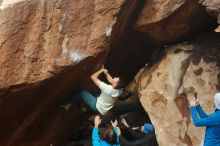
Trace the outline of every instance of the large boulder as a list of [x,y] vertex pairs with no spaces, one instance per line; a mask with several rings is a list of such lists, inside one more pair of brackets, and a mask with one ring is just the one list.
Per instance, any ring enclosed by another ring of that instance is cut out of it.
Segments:
[[140,31],[144,32],[161,44],[172,43],[185,39],[189,39],[189,37],[195,36],[200,33],[212,30],[216,27],[215,19],[208,15],[205,10],[205,7],[199,4],[198,0],[174,0],[176,1],[170,0],[147,0],[141,13],[136,23],[136,29]]
[[110,28],[114,26],[117,18],[116,17],[125,1],[123,0],[110,1],[88,0],[86,1],[60,0],[0,0],[0,47],[0,89],[0,145],[8,146],[19,145],[28,146],[57,144],[62,141],[69,138],[79,126],[81,118],[78,111],[75,106],[69,113],[64,113],[56,106],[75,88],[90,75],[98,63],[102,62],[106,57],[105,53],[108,52],[106,48],[106,31],[109,30],[107,35],[110,35]]
[[[1,69],[0,78],[0,88],[9,87],[14,85],[34,83],[50,78],[59,73],[67,67],[71,67],[88,58],[89,57],[97,57],[101,52],[105,51],[105,42],[107,29],[112,27],[116,21],[116,17],[114,17],[118,12],[124,0],[118,0],[113,2],[101,1],[88,1],[56,0],[43,1],[33,0],[32,1],[24,0],[10,1],[12,0],[5,0],[1,2],[0,21],[0,55],[1,53],[0,62]],[[88,72],[86,66],[95,66],[93,63],[85,65],[85,72]]]
[[158,143],[162,146],[176,146],[174,145],[188,146],[192,145],[197,146],[203,144],[204,132],[204,128],[196,128],[192,122],[189,110],[189,104],[193,97],[193,92],[198,92],[198,96],[202,106],[207,113],[213,112],[213,95],[220,90],[220,41],[220,34],[209,34],[195,39],[191,42],[171,46],[165,49],[165,55],[155,64],[151,68],[147,67],[143,68],[137,75],[130,88],[136,89],[139,93],[141,102],[155,127]]

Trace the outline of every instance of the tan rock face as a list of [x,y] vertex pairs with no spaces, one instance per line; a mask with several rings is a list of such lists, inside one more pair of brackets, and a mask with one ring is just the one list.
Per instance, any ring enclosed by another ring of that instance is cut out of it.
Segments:
[[205,13],[205,8],[199,5],[198,1],[184,0],[147,0],[145,4],[144,8],[136,24],[136,29],[137,29],[146,33],[158,42],[163,44],[176,42],[184,38],[194,36],[199,33],[212,29],[216,26],[216,22],[209,16]]
[[148,69],[146,68],[140,71],[143,73],[138,74],[135,82],[139,83],[138,85],[138,89],[142,103],[156,129],[157,140],[160,146],[172,146],[176,145],[187,146],[193,145],[197,146],[203,143],[204,132],[204,128],[195,128],[192,122],[189,110],[189,103],[192,99],[194,92],[198,92],[198,96],[201,104],[208,113],[213,111],[213,96],[219,89],[220,84],[219,79],[220,68],[219,67],[220,60],[219,59],[220,35],[212,34],[197,39],[189,43],[176,45],[166,48],[165,56],[156,64],[152,68]]

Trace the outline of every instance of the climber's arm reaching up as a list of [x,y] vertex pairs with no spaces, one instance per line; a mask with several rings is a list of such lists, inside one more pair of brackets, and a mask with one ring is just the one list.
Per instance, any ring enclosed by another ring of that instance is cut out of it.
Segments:
[[100,74],[104,72],[106,69],[102,68],[90,76],[91,79],[98,87],[101,82],[99,78],[98,78]]
[[109,74],[107,69],[104,69],[104,73],[108,81],[108,82],[112,84],[113,80],[112,76]]

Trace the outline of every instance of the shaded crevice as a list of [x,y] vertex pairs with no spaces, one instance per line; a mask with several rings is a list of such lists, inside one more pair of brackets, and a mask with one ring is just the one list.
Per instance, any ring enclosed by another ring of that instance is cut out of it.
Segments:
[[[218,42],[220,39],[220,33],[215,33],[209,34],[208,33],[201,36],[198,37],[198,38],[191,41],[194,46],[195,46],[194,53],[192,55],[192,60],[191,60],[194,65],[198,65],[199,63],[202,59],[207,63],[216,62],[219,67],[220,65],[220,55],[218,49],[215,48],[220,48],[220,44],[219,46]],[[205,39],[207,38],[203,36],[208,36],[206,37],[210,39]],[[206,49],[207,46],[210,49]]]
[[[201,61],[202,60],[206,63],[216,63],[217,66],[220,67],[220,52],[219,50],[220,46],[218,43],[220,40],[220,33],[213,33],[209,34],[205,34],[202,36],[201,36],[194,40],[192,40],[192,44],[195,46],[195,50],[192,55],[191,60],[191,61],[194,65],[198,65]],[[220,90],[220,75],[218,75],[217,78],[218,82],[216,86],[216,88],[219,92]],[[210,49],[207,49],[208,48]]]
[[150,41],[147,38],[143,33],[133,30],[135,29],[130,29],[130,33],[129,31],[128,34],[125,34],[127,40],[123,40],[117,45],[109,52],[109,56],[106,63],[106,66],[114,76],[119,76],[124,78],[124,79],[127,83],[133,79],[133,78],[139,70],[141,68],[147,64],[150,60],[154,51],[155,45]]
[[156,45],[157,44],[145,34],[141,32],[134,29],[133,27],[136,22],[137,19],[139,14],[143,8],[145,1],[128,1],[121,10],[121,11],[118,16],[118,20],[113,29],[113,31],[109,41],[110,43],[110,52],[109,52],[107,57],[106,66],[109,70],[112,75],[114,76],[118,76],[123,77],[126,83],[127,83],[132,80],[135,75],[139,70],[141,67],[145,66],[151,57],[153,52]]

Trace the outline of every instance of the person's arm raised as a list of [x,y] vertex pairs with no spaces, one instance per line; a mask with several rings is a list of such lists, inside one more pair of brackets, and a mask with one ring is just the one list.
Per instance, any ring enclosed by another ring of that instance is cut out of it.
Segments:
[[98,128],[102,120],[101,119],[99,116],[96,116],[94,120],[94,126],[92,134],[92,142],[94,146],[99,146],[100,144],[100,140],[101,140],[98,133]]
[[113,78],[112,77],[108,72],[107,68],[106,70],[105,68],[104,73],[109,83],[112,83]]
[[102,68],[90,76],[91,79],[98,87],[100,83],[101,82],[99,78],[98,78],[100,74],[104,72],[105,70],[106,69]]
[[122,118],[121,122],[125,127],[129,128],[130,127],[125,119],[126,118]]
[[209,115],[205,112],[204,111],[201,106],[199,102],[197,101],[196,109],[198,114],[200,117],[200,118],[204,118],[208,116]]

